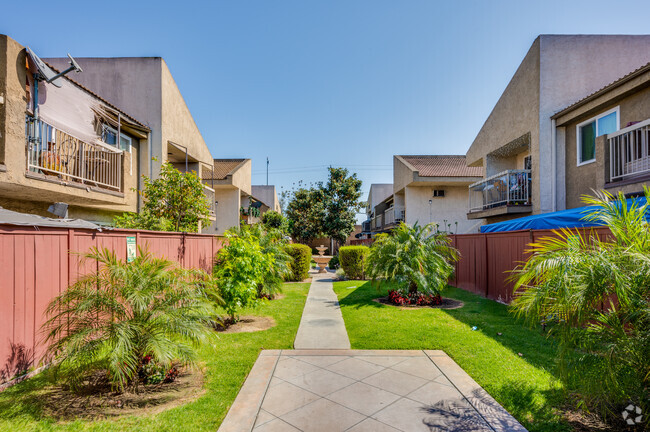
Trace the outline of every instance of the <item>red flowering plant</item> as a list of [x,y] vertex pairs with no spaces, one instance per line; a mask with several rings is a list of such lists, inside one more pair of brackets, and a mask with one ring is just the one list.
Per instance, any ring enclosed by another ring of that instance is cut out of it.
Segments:
[[406,305],[429,306],[439,305],[442,304],[442,297],[438,294],[427,294],[419,292],[407,292],[403,290],[388,290],[388,299],[390,303],[397,305]]

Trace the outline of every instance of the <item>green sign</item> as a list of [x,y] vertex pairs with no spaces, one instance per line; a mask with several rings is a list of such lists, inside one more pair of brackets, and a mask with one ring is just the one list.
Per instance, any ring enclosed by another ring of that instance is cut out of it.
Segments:
[[131,262],[135,259],[136,255],[136,237],[134,236],[127,236],[126,238],[127,250],[127,262]]

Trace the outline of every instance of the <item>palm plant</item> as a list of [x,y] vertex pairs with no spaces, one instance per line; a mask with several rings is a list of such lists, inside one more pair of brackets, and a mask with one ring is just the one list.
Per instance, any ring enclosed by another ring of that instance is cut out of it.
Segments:
[[395,284],[402,289],[408,289],[409,293],[421,292],[427,294],[439,295],[446,286],[448,281],[454,270],[452,263],[458,259],[457,251],[451,246],[450,241],[446,233],[434,233],[435,228],[433,224],[422,226],[417,223],[412,226],[402,223],[389,234],[382,234],[378,235],[369,252],[367,259],[367,273],[373,281],[384,280]]
[[62,370],[71,387],[76,388],[91,371],[106,370],[112,387],[121,391],[130,386],[137,391],[139,370],[145,355],[158,365],[171,366],[173,361],[188,366],[195,362],[198,345],[211,334],[207,324],[214,315],[213,303],[207,299],[206,293],[209,289],[210,277],[203,271],[181,269],[175,263],[152,256],[148,251],[140,249],[137,257],[130,264],[118,259],[115,254],[107,249],[95,249],[84,255],[85,259],[95,260],[98,264],[98,270],[81,278],[49,304],[47,311],[49,318],[44,327],[49,355],[58,370]]
[[[579,378],[576,385],[581,386],[586,401],[606,414],[614,407],[631,399],[648,408],[650,376],[650,226],[645,218],[650,208],[650,189],[645,189],[646,202],[639,200],[628,203],[623,195],[619,194],[618,199],[609,193],[601,192],[593,197],[584,197],[584,202],[593,206],[593,211],[584,219],[607,226],[612,234],[601,238],[593,233],[585,235],[578,231],[563,229],[530,245],[531,258],[513,272],[515,297],[512,303],[515,313],[535,324],[551,316],[559,318],[551,333],[557,335],[561,350],[561,366],[566,378]],[[567,355],[577,348],[580,355]]]

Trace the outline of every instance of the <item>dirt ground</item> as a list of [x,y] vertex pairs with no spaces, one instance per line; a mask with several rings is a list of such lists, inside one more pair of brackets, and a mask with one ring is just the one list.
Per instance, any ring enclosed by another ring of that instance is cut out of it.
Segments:
[[262,331],[273,327],[277,324],[272,317],[262,316],[241,316],[239,321],[233,324],[226,322],[226,327],[220,327],[216,329],[220,333],[242,333]]

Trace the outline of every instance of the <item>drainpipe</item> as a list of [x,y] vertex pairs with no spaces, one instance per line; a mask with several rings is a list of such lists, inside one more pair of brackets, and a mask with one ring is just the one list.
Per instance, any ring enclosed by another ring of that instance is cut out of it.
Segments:
[[[552,169],[552,210],[557,212],[557,153],[556,130],[556,120],[552,118],[551,123],[551,147]],[[539,176],[542,173],[538,173]]]

